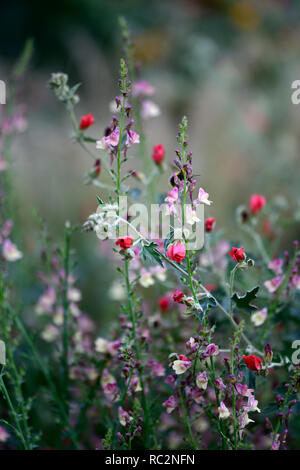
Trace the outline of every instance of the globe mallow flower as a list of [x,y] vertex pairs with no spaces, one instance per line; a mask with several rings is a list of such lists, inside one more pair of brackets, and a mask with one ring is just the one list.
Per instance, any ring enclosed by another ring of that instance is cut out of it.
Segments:
[[264,196],[257,194],[252,194],[249,201],[250,210],[254,215],[260,212],[266,204],[266,199]]
[[175,244],[169,245],[169,246],[166,253],[167,257],[176,262],[181,263],[182,261],[185,257],[186,253],[186,249],[185,244],[184,244],[179,241]]
[[263,360],[255,355],[253,354],[249,356],[243,355],[243,357],[244,361],[248,369],[256,371],[258,371],[261,369]]
[[239,248],[235,247],[232,247],[232,249],[228,254],[236,263],[244,261],[246,257],[244,252],[244,248],[243,247]]
[[84,115],[82,116],[80,122],[79,126],[81,130],[84,130],[88,128],[94,124],[95,122],[95,121],[94,117],[92,113],[88,113],[90,114]]

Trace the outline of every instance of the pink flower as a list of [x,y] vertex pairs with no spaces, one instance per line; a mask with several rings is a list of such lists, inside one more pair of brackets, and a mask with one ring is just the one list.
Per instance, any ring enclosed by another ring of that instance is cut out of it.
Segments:
[[290,280],[290,284],[289,282],[290,287],[300,290],[300,276],[296,274],[292,276]]
[[275,273],[277,276],[281,274],[282,274],[283,259],[281,258],[275,258],[268,264],[268,268],[275,272]]
[[9,439],[10,435],[9,434],[3,426],[0,426],[0,442],[6,443],[5,442]]
[[104,137],[96,142],[96,148],[102,150],[110,150],[110,146],[114,147],[118,145],[119,141],[119,131],[120,130],[116,129],[114,131],[109,134],[109,135]]
[[186,252],[185,244],[184,244],[179,241],[174,245],[170,245],[168,248],[166,255],[172,260],[176,262],[181,263],[184,258],[185,258]]
[[219,347],[213,343],[209,344],[206,348],[205,353],[209,355],[210,356],[215,356],[219,354]]
[[148,82],[144,80],[140,80],[142,81],[134,82],[132,88],[133,95],[137,96],[144,95],[149,96],[154,94],[155,92],[155,90],[153,86]]
[[215,384],[217,388],[221,391],[222,391],[226,390],[226,386],[223,381],[222,378],[218,378],[215,380]]
[[149,100],[146,100],[142,102],[141,107],[141,115],[143,119],[151,118],[156,117],[160,115],[160,108],[154,102]]
[[9,239],[7,239],[3,241],[2,254],[5,260],[10,262],[14,262],[22,258],[22,253],[17,249],[16,245],[12,243]]
[[270,280],[264,282],[264,284],[267,289],[270,293],[274,293],[280,286],[282,281],[282,277],[280,276],[276,276],[278,277],[273,278]]
[[171,414],[173,412],[177,405],[176,401],[173,395],[171,395],[166,401],[161,404],[165,407],[168,414]]
[[205,226],[206,232],[208,232],[212,231],[214,226],[215,220],[214,216],[213,218],[207,218],[205,222]]
[[235,386],[238,394],[244,397],[248,397],[251,396],[252,392],[254,391],[253,389],[249,389],[247,385],[246,384],[236,383],[236,385]]
[[211,205],[212,203],[212,201],[208,200],[209,196],[209,194],[202,188],[200,188],[198,194],[198,198],[193,202],[196,204],[200,204],[200,203],[208,205]]
[[257,194],[253,194],[250,198],[249,203],[250,209],[253,215],[259,213],[266,204],[266,200],[264,196]]
[[128,147],[135,143],[140,143],[140,139],[139,135],[135,132],[131,130],[128,130],[127,134],[126,145]]
[[118,408],[118,415],[119,421],[121,425],[121,426],[125,426],[129,424],[133,419],[133,417],[129,415],[130,414],[126,411],[120,406]]

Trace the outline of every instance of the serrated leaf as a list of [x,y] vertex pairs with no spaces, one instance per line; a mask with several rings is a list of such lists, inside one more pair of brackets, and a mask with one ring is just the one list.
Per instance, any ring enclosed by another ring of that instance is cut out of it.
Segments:
[[199,301],[199,303],[202,309],[203,313],[203,315],[206,315],[211,309],[212,308],[216,306],[216,302],[214,298],[212,297],[208,297],[208,296]]
[[233,294],[232,299],[235,303],[237,307],[248,312],[256,308],[256,307],[252,305],[252,303],[257,297],[257,293],[259,289],[259,286],[255,286],[251,291],[247,291],[244,295],[240,296],[239,294],[235,293]]
[[153,242],[152,242],[148,245],[143,245],[141,253],[142,258],[144,261],[149,260],[155,264],[159,264],[163,268],[163,264],[159,253],[157,250],[157,244]]

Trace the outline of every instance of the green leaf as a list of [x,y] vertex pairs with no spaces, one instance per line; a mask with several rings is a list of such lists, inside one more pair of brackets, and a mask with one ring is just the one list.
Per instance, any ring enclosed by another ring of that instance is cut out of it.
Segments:
[[97,200],[99,205],[104,205],[105,204],[103,200],[98,196],[96,196]]
[[233,294],[232,299],[236,304],[237,307],[248,312],[249,312],[257,307],[252,305],[252,303],[257,297],[257,293],[259,289],[259,286],[255,286],[252,290],[241,296],[239,294],[235,293]]
[[203,313],[203,315],[206,315],[211,309],[212,308],[216,306],[216,302],[214,298],[209,296],[206,296],[206,297],[199,301],[199,303],[202,309]]
[[142,258],[144,261],[149,260],[154,264],[158,264],[163,267],[163,263],[162,263],[160,255],[156,248],[158,246],[156,243],[152,242],[148,245],[143,245],[141,253]]

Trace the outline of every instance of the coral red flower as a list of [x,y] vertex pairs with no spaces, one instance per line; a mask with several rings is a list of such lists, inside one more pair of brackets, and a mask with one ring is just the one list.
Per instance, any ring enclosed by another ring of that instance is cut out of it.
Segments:
[[133,238],[131,237],[120,237],[116,242],[116,244],[118,247],[119,245],[122,250],[130,248],[133,242]]
[[232,250],[228,253],[231,258],[236,262],[244,261],[245,259],[244,248],[242,247],[240,248],[232,247]]
[[191,361],[191,359],[186,357],[186,356],[181,354],[180,356],[179,354],[179,360],[184,361],[192,362]]
[[161,297],[158,303],[160,308],[162,312],[167,312],[169,310],[170,304],[170,299],[167,297]]
[[152,158],[157,164],[161,164],[165,156],[165,150],[163,145],[161,144],[157,144],[159,145],[154,146],[153,151]]
[[243,358],[245,362],[248,369],[252,370],[256,370],[256,371],[260,370],[262,366],[261,365],[263,361],[262,359],[254,355],[250,355],[250,356],[243,355]]
[[250,198],[249,203],[250,209],[253,215],[259,213],[266,204],[266,200],[264,196],[257,194],[253,194]]
[[79,126],[81,130],[87,129],[89,127],[94,124],[95,120],[93,115],[90,113],[86,115],[81,116],[80,124]]
[[215,220],[214,216],[213,218],[210,218],[206,219],[205,224],[206,231],[208,232],[212,231],[214,224]]
[[171,245],[169,246],[166,254],[170,259],[179,263],[185,258],[186,252],[185,244],[182,244],[179,240],[175,245]]
[[178,303],[181,303],[184,296],[184,293],[182,292],[178,289],[173,293],[173,300]]

